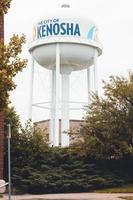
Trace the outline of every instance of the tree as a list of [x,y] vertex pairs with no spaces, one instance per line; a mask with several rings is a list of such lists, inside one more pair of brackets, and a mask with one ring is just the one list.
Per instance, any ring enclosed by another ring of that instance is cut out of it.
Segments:
[[20,52],[21,54],[22,45],[25,41],[25,38],[23,34],[21,37],[18,37],[18,35],[12,37],[8,45],[4,45],[4,14],[6,14],[10,6],[11,0],[1,0],[0,3],[0,125],[1,123],[0,130],[0,150],[1,148],[0,155],[0,178],[3,178],[3,148],[4,128],[4,113],[8,106],[9,100],[9,92],[16,88],[14,81],[13,80],[13,79],[17,73],[23,69],[26,65],[26,60],[21,60],[19,57]]
[[10,41],[9,44],[6,45],[0,44],[0,67],[1,65],[0,72],[0,111],[4,111],[7,107],[9,103],[9,92],[15,89],[16,87],[16,86],[13,79],[17,74],[20,70],[21,72],[23,68],[26,67],[27,61],[24,59],[22,59],[19,57],[22,50],[22,44],[25,43],[25,37],[23,34],[20,38],[18,35],[13,35],[13,36]]
[[0,43],[4,43],[4,13],[5,15],[10,7],[10,4],[12,0],[1,0],[0,3]]
[[[19,117],[16,113],[15,109],[12,107],[7,109],[5,117],[5,135],[7,135],[7,124],[11,124],[11,160],[12,174],[16,175],[16,169],[18,173],[19,172],[21,168],[32,165],[32,166],[36,166],[39,164],[41,157],[44,157],[44,153],[47,152],[48,148],[48,141],[46,135],[47,134],[41,131],[41,130],[33,127],[30,121],[29,121],[23,126],[21,125]],[[4,161],[5,159],[4,168],[4,173],[6,178],[7,176],[7,163],[8,155],[7,148],[7,137],[5,137],[5,143],[4,141],[5,146],[4,151]]]
[[22,44],[25,43],[25,37],[23,34],[20,38],[18,35],[13,35],[8,45],[4,45],[4,13],[5,15],[10,7],[10,4],[12,0],[1,0],[0,3],[0,95],[0,112],[5,110],[6,109],[9,102],[9,92],[13,90],[16,86],[13,80],[13,79],[19,71],[23,71],[22,70],[26,65],[26,60],[18,58],[22,50]]
[[[125,155],[133,155],[133,74],[130,73],[128,78],[120,77],[115,77],[111,76],[109,83],[104,82],[104,97],[101,98],[97,95],[93,95],[93,100],[91,105],[87,107],[87,111],[83,125],[83,141],[79,142],[81,143],[76,145],[80,148],[81,152],[87,154],[97,157],[102,157],[106,158],[111,159],[115,158],[116,159],[121,157]],[[77,147],[72,147],[75,148]]]
[[6,14],[9,8],[10,8],[10,4],[12,0],[1,0],[0,3],[0,14],[3,15],[1,14]]

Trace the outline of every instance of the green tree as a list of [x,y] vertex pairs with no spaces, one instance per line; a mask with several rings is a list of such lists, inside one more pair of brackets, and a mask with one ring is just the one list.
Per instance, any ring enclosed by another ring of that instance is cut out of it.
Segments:
[[80,149],[79,151],[82,153],[87,154],[98,157],[102,157],[106,158],[111,159],[115,158],[116,159],[129,154],[133,154],[133,74],[130,73],[128,78],[120,77],[115,77],[111,76],[109,83],[104,82],[104,97],[102,98],[97,95],[93,95],[93,100],[91,105],[87,107],[87,111],[83,125],[83,139],[72,149]]
[[12,0],[1,0],[0,3],[0,15],[5,14],[6,14],[9,8],[10,8],[10,4]]
[[11,0],[0,0],[0,121],[1,125],[0,140],[0,145],[1,153],[0,158],[1,162],[0,171],[0,178],[3,178],[3,146],[4,128],[4,118],[5,112],[8,107],[9,102],[9,92],[15,89],[16,86],[13,79],[19,71],[23,71],[22,70],[26,65],[27,61],[19,58],[22,48],[22,44],[25,43],[25,37],[23,34],[20,38],[18,35],[13,35],[9,43],[10,44],[4,45],[4,14],[6,14],[10,6]]
[[5,15],[10,7],[10,5],[12,0],[1,0],[0,3],[0,112],[5,110],[7,108],[9,101],[9,92],[15,89],[17,87],[16,86],[13,79],[20,70],[21,72],[23,68],[26,67],[27,62],[25,59],[21,59],[20,56],[22,50],[22,46],[25,42],[25,36],[23,35],[19,37],[18,35],[13,35],[11,39],[10,40],[9,44],[5,45],[4,44],[4,13]]
[[21,72],[23,68],[26,67],[27,61],[28,60],[22,59],[19,57],[22,50],[22,46],[24,42],[25,44],[25,37],[23,34],[20,38],[18,35],[13,35],[13,36],[10,41],[9,44],[6,45],[0,44],[0,67],[1,65],[0,72],[0,111],[4,111],[7,107],[9,103],[9,92],[15,89],[16,88],[16,84],[15,84],[13,79],[17,74],[20,70]]
[[[32,165],[33,166],[37,166],[41,157],[44,157],[44,153],[47,152],[48,148],[48,142],[46,133],[41,131],[41,130],[33,127],[30,121],[29,121],[23,126],[21,125],[19,117],[14,109],[15,108],[8,108],[5,118],[5,125],[6,123],[5,130],[7,136],[8,127],[6,126],[11,123],[11,158],[12,174],[16,174],[16,169],[20,174],[20,169],[24,167]],[[7,157],[8,159],[7,150],[7,137],[5,137],[5,163],[5,168],[4,166],[5,172],[4,171],[5,177],[7,177]]]

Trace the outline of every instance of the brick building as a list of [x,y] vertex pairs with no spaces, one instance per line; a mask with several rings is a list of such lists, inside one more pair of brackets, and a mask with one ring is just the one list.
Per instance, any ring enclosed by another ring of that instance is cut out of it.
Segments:
[[0,42],[4,42],[4,18],[3,14],[0,14]]
[[[2,112],[0,112],[0,179],[3,179],[3,152],[4,154],[3,150],[4,150],[3,144],[4,140],[3,142],[4,138],[4,113]],[[2,43],[3,45],[4,41],[4,14],[0,13],[0,43]]]
[[4,146],[3,148],[4,144],[3,146],[4,136],[4,116],[3,112],[0,112],[0,179],[3,179],[3,152]]
[[[36,127],[42,129],[40,130],[45,130],[47,134],[48,133],[49,135],[50,120],[42,120],[44,121],[35,122],[34,125]],[[67,131],[74,131],[72,132],[76,131],[80,131],[82,122],[84,121],[82,120],[72,120],[71,118],[70,123],[70,130]],[[59,120],[59,144],[61,144],[61,120]],[[73,142],[75,139],[76,138],[70,137],[70,144],[73,143]]]

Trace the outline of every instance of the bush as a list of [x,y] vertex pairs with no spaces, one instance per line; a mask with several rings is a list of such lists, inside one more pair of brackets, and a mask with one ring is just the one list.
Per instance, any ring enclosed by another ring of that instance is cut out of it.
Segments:
[[85,157],[74,154],[75,155],[67,153],[67,150],[61,149],[56,149],[50,148],[48,152],[44,153],[44,157],[39,160],[39,165],[35,166],[31,164],[26,166],[21,170],[18,168],[14,169],[12,180],[15,187],[20,191],[27,193],[39,194],[48,193],[54,193],[83,192],[87,192],[102,188],[106,188],[111,187],[123,185],[123,184],[132,182],[133,178],[132,167],[132,158],[128,158],[128,162],[129,166],[126,165],[126,159],[118,160],[96,160],[89,157]]

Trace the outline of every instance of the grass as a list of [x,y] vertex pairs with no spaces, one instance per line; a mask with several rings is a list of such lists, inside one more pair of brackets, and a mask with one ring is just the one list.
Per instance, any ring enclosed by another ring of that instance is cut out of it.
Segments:
[[[127,184],[129,185],[124,185],[120,187],[110,188],[98,190],[95,192],[106,193],[133,193],[133,184]],[[133,200],[133,196],[131,197],[120,197],[121,199],[128,200]]]
[[[127,184],[129,185],[124,185],[120,187],[110,188],[97,190],[94,192],[107,193],[133,193],[133,184]],[[133,198],[131,199],[131,198],[127,200],[133,200]]]

